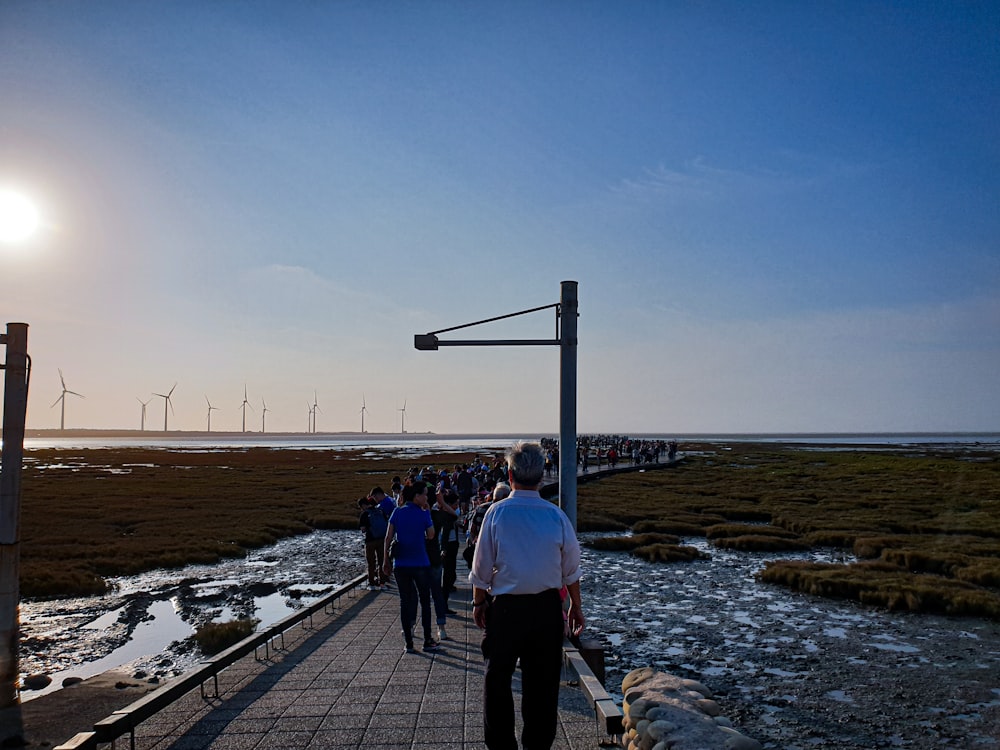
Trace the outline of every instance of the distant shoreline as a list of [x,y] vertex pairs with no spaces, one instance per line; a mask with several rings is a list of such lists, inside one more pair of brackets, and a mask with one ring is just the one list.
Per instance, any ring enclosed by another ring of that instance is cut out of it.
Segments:
[[[412,439],[467,439],[471,438],[510,439],[545,437],[558,437],[557,432],[537,433],[532,431],[501,433],[477,432],[473,433],[393,432],[326,431],[313,433],[303,432],[213,431],[111,429],[44,429],[25,429],[25,438],[149,438],[181,440],[277,438],[281,439],[366,438],[403,440]],[[605,433],[579,432],[581,436],[600,434],[622,435],[638,439],[661,439],[672,437],[676,439],[693,441],[730,439],[744,441],[759,439],[765,441],[780,439],[787,440],[844,439],[855,440],[869,438],[876,440],[890,438],[1000,438],[1000,431],[975,431],[924,430],[918,431],[844,432],[667,432],[627,432]]]

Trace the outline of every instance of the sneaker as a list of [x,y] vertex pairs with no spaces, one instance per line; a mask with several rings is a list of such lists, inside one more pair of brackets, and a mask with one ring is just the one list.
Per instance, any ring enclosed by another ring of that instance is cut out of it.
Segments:
[[404,654],[412,654],[416,653],[416,651],[413,644],[412,643],[404,645]]
[[446,609],[446,615],[458,615],[457,611],[450,609]]
[[449,640],[446,630],[445,624],[441,624],[438,629],[438,640],[441,641]]
[[424,640],[423,651],[434,651],[440,648],[440,644],[432,639],[429,638]]

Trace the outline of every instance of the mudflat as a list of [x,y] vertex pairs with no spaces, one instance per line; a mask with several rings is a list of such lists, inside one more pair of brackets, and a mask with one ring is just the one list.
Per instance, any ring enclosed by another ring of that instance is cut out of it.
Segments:
[[17,707],[0,711],[0,726],[4,737],[19,734],[25,740],[27,748],[52,748],[70,739],[78,733],[90,730],[96,722],[137,700],[145,694],[157,688],[157,684],[135,679],[123,672],[109,671],[73,685],[28,701]]
[[[670,470],[627,474],[580,485],[580,529],[662,536],[625,553],[657,561],[657,548],[671,545],[664,535],[707,539],[706,550],[839,549],[840,561],[821,564],[782,560],[767,569],[791,570],[773,581],[791,588],[884,609],[972,616],[996,622],[1000,592],[1000,462],[996,453],[974,449],[806,449],[765,444],[684,445],[685,461]],[[412,466],[450,466],[472,455],[249,449],[211,452],[122,448],[112,450],[30,451],[23,482],[23,581],[63,585],[103,583],[104,577],[239,555],[282,538],[321,528],[357,528],[356,498]],[[72,724],[60,742],[155,687],[117,672],[23,704],[21,719],[27,729],[52,725],[64,714]],[[78,579],[45,578],[46,571],[66,566],[78,573]]]

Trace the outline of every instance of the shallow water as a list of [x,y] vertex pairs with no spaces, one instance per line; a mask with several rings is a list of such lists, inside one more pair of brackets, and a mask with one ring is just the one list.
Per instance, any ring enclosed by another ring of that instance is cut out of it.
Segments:
[[[977,620],[886,613],[847,603],[800,595],[755,581],[755,573],[777,555],[715,549],[700,537],[683,541],[710,553],[713,559],[683,564],[653,564],[628,555],[584,548],[583,596],[589,635],[605,642],[607,688],[620,700],[620,680],[635,667],[648,666],[701,681],[713,691],[733,723],[769,748],[984,747],[1000,747],[1000,625]],[[244,559],[117,579],[114,595],[53,603],[26,603],[21,610],[27,644],[20,659],[23,673],[48,672],[57,678],[48,690],[57,689],[64,676],[85,676],[127,663],[132,671],[162,678],[187,670],[199,658],[185,639],[199,623],[254,616],[267,624],[364,571],[361,535],[353,531],[325,531],[287,540]],[[840,551],[783,555],[788,558],[850,562]]]

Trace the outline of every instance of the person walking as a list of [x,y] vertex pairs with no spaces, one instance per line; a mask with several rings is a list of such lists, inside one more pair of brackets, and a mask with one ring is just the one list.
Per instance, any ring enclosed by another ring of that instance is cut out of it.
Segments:
[[[402,490],[403,506],[396,509],[389,520],[384,549],[384,571],[386,575],[394,573],[400,596],[400,617],[406,653],[414,652],[413,631],[416,623],[417,607],[419,600],[424,637],[423,651],[435,651],[440,644],[431,637],[430,562],[426,548],[426,540],[434,540],[434,530],[430,515],[417,503],[418,497],[426,504],[427,486],[422,480],[406,483]],[[396,540],[395,555],[390,554],[393,540]]]
[[361,512],[359,518],[359,527],[362,531],[364,536],[368,583],[369,588],[373,590],[385,588],[384,584],[386,579],[382,579],[384,563],[383,554],[388,524],[386,517],[371,497],[359,498],[357,503]]
[[[539,444],[519,441],[507,453],[508,475],[513,492],[502,502],[495,502],[483,518],[469,577],[473,587],[473,615],[476,625],[484,630],[482,649],[486,663],[483,700],[485,744],[489,750],[517,750],[512,682],[515,667],[520,659],[522,692],[521,713],[523,721],[521,747],[527,750],[548,750],[554,741],[558,719],[558,700],[563,640],[566,629],[578,636],[585,625],[580,593],[580,548],[574,529],[562,509],[540,497],[538,489],[544,473],[545,457]],[[567,619],[564,625],[560,589],[565,585],[571,602]]]

